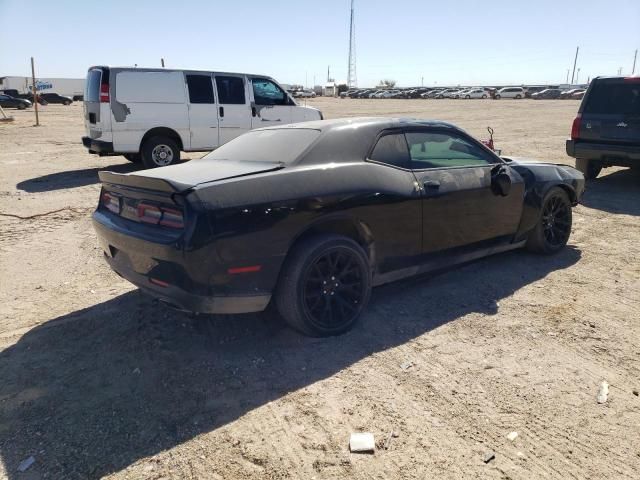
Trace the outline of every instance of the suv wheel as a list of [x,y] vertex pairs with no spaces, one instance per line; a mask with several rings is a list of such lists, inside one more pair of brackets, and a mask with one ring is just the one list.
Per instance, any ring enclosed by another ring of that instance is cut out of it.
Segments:
[[570,236],[572,224],[572,213],[571,204],[567,192],[559,187],[554,187],[546,195],[543,202],[539,220],[535,227],[531,232],[527,240],[526,246],[530,251],[548,254],[555,253],[564,248]]
[[500,99],[501,97],[501,95],[500,94],[496,94],[495,97],[495,99]]
[[371,273],[367,256],[362,248],[354,241],[346,237],[335,235],[321,235],[305,240],[294,248],[284,266],[276,291],[275,300],[280,314],[291,327],[307,335],[314,336],[330,336],[340,334],[350,329],[356,322],[369,301],[371,290]]
[[144,143],[141,150],[142,154],[142,161],[146,168],[153,168],[171,165],[179,161],[180,159],[180,150],[177,144],[172,138],[157,136],[148,139]]
[[518,93],[515,97],[515,99],[520,99],[523,97],[519,94]]
[[595,160],[583,159],[576,159],[576,168],[583,173],[586,180],[592,180],[596,178],[602,170],[602,166],[599,162]]

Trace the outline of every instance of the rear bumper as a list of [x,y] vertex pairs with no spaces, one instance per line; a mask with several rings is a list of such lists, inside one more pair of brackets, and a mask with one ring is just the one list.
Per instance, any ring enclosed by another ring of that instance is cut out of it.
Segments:
[[215,293],[219,288],[196,279],[198,273],[206,272],[206,267],[194,259],[190,259],[174,241],[159,243],[149,241],[115,230],[102,213],[96,212],[93,216],[93,224],[106,261],[116,273],[148,294],[169,305],[180,310],[202,313],[223,314],[232,314],[258,312],[266,308],[271,298],[271,292],[250,290],[246,294],[242,291],[225,294]]
[[616,144],[596,143],[588,143],[570,139],[566,141],[566,151],[569,156],[576,158],[580,158],[592,160],[598,160],[611,165],[630,166],[640,161],[640,146],[632,146],[634,145],[625,146]]
[[82,142],[85,148],[89,149],[89,153],[98,154],[109,154],[114,153],[113,143],[99,140],[93,139],[87,136],[82,136]]

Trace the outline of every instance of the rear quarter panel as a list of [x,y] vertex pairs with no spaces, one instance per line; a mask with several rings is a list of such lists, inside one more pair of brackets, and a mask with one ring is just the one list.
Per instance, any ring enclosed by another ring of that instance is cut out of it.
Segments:
[[198,257],[197,261],[211,269],[214,283],[222,281],[227,267],[259,264],[263,265],[262,284],[254,287],[259,290],[270,290],[275,286],[281,265],[294,242],[310,228],[331,221],[346,221],[354,225],[362,236],[370,240],[378,264],[384,263],[384,259],[399,255],[417,255],[421,246],[421,206],[418,193],[413,190],[413,173],[401,170],[363,162],[355,164],[337,164],[320,167],[293,169],[215,183],[210,186],[200,186],[187,198],[199,211],[207,212],[213,235],[202,244],[215,245],[215,254],[207,248],[192,252]]

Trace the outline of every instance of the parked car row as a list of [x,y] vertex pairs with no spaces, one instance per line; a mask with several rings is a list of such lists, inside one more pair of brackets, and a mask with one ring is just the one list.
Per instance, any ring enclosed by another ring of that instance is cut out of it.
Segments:
[[[14,89],[6,89],[4,90],[0,90],[0,105],[4,108],[14,108],[23,109],[32,106],[34,99],[32,93],[22,94]],[[70,105],[73,101],[73,98],[55,93],[42,93],[37,95],[39,105],[56,104]]]
[[498,89],[489,87],[457,87],[453,88],[437,87],[419,87],[421,88],[387,89],[352,89],[340,94],[340,98],[350,98],[354,99],[373,98],[414,99],[418,98],[429,99],[483,99],[492,98],[497,100],[502,99],[522,99],[526,98],[543,99],[581,99],[585,89],[562,90],[558,88],[548,88],[530,93],[526,87],[506,87]]

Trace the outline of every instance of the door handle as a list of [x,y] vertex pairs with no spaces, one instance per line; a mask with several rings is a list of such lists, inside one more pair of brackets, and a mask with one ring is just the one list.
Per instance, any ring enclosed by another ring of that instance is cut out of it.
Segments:
[[426,192],[433,191],[439,190],[440,186],[440,181],[428,180],[423,183]]
[[224,108],[225,107],[221,106],[219,108],[219,115],[220,117],[224,117]]
[[253,117],[256,117],[257,113],[256,108],[252,106],[251,108],[251,112]]

